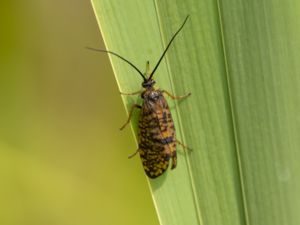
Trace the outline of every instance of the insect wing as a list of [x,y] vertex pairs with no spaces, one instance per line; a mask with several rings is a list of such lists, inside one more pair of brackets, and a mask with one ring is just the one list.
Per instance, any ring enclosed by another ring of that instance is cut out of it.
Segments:
[[161,175],[167,170],[169,163],[170,158],[172,157],[172,169],[176,167],[176,152],[175,131],[173,122],[169,108],[167,103],[162,93],[155,102],[151,102],[145,101],[142,107],[139,124],[139,151],[143,166],[146,173],[150,178],[155,178]]

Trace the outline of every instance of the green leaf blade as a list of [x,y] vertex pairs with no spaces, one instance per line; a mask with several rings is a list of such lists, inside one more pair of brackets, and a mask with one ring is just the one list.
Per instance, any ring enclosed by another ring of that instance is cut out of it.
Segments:
[[[288,0],[284,7],[274,0],[247,3],[239,1],[201,1],[195,0],[179,1],[116,1],[92,0],[94,7],[108,49],[119,53],[131,61],[142,70],[147,60],[155,64],[169,40],[188,14],[191,18],[171,47],[154,77],[159,88],[168,90],[176,95],[192,92],[192,96],[185,100],[176,103],[168,100],[177,130],[177,137],[195,151],[186,153],[178,147],[178,166],[174,171],[170,170],[160,178],[149,181],[154,202],[161,224],[244,225],[258,224],[269,225],[283,224],[296,225],[300,220],[297,211],[300,207],[298,174],[300,154],[297,150],[300,145],[297,135],[300,130],[298,119],[300,93],[298,89],[300,82],[297,59],[300,53],[299,32],[294,28],[298,25],[297,14],[300,5],[292,0]],[[141,78],[127,65],[118,59],[110,57],[121,92],[132,92],[140,89]],[[137,101],[138,97],[122,97],[126,108]],[[136,132],[137,117],[132,120]],[[280,19],[281,14],[286,17]]]
[[295,120],[300,111],[296,103],[300,100],[299,85],[299,65],[295,61],[299,56],[300,45],[299,40],[300,35],[297,28],[299,24],[299,4],[295,1],[288,1],[281,3],[276,1],[252,2],[248,4],[237,1],[220,1],[220,6],[224,31],[224,41],[228,62],[229,84],[232,95],[232,102],[234,106],[240,152],[240,159],[245,185],[246,204],[249,210],[249,224],[299,224],[300,219],[296,212],[299,207],[299,192],[295,187],[299,187],[299,175],[292,178],[292,174],[299,170],[299,153],[296,153],[300,146],[299,138],[294,136],[294,132],[299,133],[300,127]]

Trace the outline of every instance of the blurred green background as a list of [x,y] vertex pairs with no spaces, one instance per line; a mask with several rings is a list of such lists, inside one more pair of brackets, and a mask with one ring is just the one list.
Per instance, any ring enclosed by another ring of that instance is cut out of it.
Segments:
[[120,224],[158,224],[145,176],[138,157],[128,161],[127,156],[135,151],[136,147],[130,129],[121,132],[117,129],[123,124],[127,117],[119,95],[117,86],[107,56],[86,50],[85,46],[104,48],[100,33],[89,1],[40,1],[36,0],[24,1],[1,1],[0,14],[0,176],[1,181],[0,192],[0,225],[35,225]]

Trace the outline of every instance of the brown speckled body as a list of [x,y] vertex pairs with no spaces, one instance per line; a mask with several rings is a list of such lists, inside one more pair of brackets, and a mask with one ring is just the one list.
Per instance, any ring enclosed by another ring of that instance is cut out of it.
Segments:
[[151,178],[156,178],[165,172],[168,168],[170,157],[172,161],[171,169],[175,169],[177,163],[175,130],[174,125],[167,101],[166,100],[163,95],[163,91],[152,88],[151,89],[147,89],[141,94],[144,101],[141,108],[139,123],[139,152],[146,174]]
[[163,59],[171,44],[187,22],[189,16],[187,16],[182,24],[172,37],[152,71],[149,68],[149,60],[146,65],[146,72],[143,74],[135,65],[125,58],[117,53],[105,50],[91,48],[87,48],[96,51],[109,53],[123,60],[138,72],[143,79],[142,86],[144,90],[131,93],[120,93],[124,95],[133,95],[140,94],[144,101],[142,105],[134,104],[131,108],[127,121],[119,130],[123,130],[129,123],[134,109],[139,109],[141,110],[139,122],[139,132],[138,134],[139,138],[138,142],[139,142],[137,151],[128,157],[131,158],[139,152],[143,165],[144,169],[148,177],[155,178],[163,174],[167,169],[171,158],[171,169],[175,168],[177,164],[176,147],[177,143],[186,148],[188,148],[176,139],[174,125],[168,104],[163,95],[165,93],[174,100],[178,100],[190,96],[190,93],[182,96],[174,96],[170,93],[164,90],[154,89],[155,80],[153,80],[153,76]]

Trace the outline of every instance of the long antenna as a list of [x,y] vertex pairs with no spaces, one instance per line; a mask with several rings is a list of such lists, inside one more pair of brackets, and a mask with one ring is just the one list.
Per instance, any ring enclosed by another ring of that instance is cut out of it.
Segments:
[[184,26],[186,22],[189,17],[189,15],[188,15],[181,26],[173,36],[167,46],[160,58],[153,70],[148,79],[149,80],[151,79],[159,65],[167,51],[173,41],[177,35],[181,30]]
[[92,48],[90,47],[86,47],[86,49],[87,49],[99,52],[103,52],[111,54],[116,56],[120,58],[126,62],[130,65],[141,75],[145,82],[147,80],[146,78],[140,70],[132,63],[128,60],[118,54],[114,52],[105,50]]

